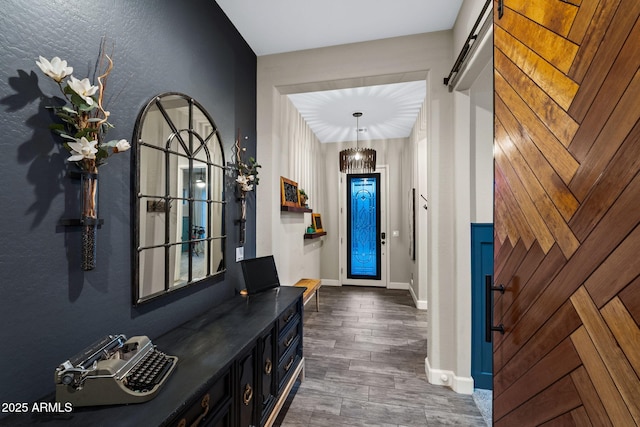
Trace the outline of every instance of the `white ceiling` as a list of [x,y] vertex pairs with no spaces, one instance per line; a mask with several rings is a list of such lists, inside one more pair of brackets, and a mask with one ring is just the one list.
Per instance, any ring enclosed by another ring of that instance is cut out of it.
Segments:
[[[356,122],[361,130],[357,137],[360,141],[381,139],[402,138],[409,136],[426,95],[426,81],[420,81],[372,86],[287,95],[315,134],[322,143],[356,141]],[[354,111],[364,113],[357,121],[353,116]]]
[[[255,53],[259,56],[444,30],[452,29],[463,0],[216,0]],[[368,131],[359,134],[359,139],[385,139],[408,137],[416,119],[419,109],[426,95],[425,82],[411,82],[388,85],[288,95],[321,142],[355,141],[355,119],[351,113],[361,110],[360,127]]]
[[386,38],[451,29],[459,11],[463,0],[215,0],[258,56]]

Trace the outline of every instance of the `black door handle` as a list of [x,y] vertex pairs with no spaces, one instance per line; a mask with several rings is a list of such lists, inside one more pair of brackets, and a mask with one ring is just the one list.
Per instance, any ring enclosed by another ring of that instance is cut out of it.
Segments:
[[493,326],[493,306],[492,291],[497,291],[504,295],[505,289],[504,285],[494,286],[493,285],[492,275],[485,275],[485,326],[486,324],[485,333],[485,342],[492,342],[492,332],[497,331],[503,334],[506,332],[502,323],[497,326]]

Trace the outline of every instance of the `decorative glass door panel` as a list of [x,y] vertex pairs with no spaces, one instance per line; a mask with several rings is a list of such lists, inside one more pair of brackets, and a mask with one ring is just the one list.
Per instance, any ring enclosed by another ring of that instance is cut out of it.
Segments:
[[347,279],[368,279],[379,280],[381,276],[381,251],[380,228],[380,173],[370,174],[347,175]]

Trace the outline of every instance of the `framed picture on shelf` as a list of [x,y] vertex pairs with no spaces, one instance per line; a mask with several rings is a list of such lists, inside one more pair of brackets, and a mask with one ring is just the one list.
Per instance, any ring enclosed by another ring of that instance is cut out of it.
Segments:
[[321,215],[318,213],[313,213],[312,216],[312,224],[315,229],[315,233],[324,232],[322,224]]
[[280,176],[281,190],[281,206],[296,207],[300,207],[299,193],[298,188],[298,184],[291,180]]

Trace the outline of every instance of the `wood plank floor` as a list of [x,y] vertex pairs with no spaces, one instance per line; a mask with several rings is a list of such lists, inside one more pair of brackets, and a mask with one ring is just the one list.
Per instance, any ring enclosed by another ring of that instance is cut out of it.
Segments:
[[320,312],[315,312],[315,296],[306,306],[304,324],[304,354],[306,361],[306,376],[304,381],[296,385],[274,425],[284,427],[317,426],[345,427],[364,426],[437,426],[448,425],[485,427],[486,424],[471,395],[459,395],[446,387],[430,385],[425,376],[425,359],[427,352],[427,312],[416,309],[408,291],[344,286],[340,287],[323,287],[320,291]]

